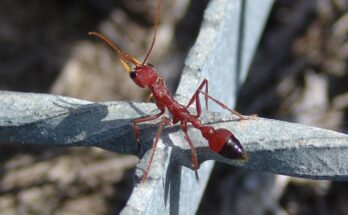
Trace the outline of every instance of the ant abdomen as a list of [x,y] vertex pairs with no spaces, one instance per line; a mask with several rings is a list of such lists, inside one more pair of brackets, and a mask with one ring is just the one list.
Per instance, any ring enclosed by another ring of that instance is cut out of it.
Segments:
[[203,126],[205,127],[201,130],[203,134],[203,135],[208,141],[209,146],[211,150],[227,158],[232,159],[238,159],[244,160],[248,159],[241,144],[239,141],[229,130],[221,128],[216,130],[211,127],[207,126]]

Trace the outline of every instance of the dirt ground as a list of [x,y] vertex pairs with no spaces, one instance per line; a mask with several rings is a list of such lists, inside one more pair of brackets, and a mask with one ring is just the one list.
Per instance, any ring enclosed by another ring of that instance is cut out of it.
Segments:
[[[135,87],[121,67],[113,52],[99,40],[86,34],[90,31],[99,31],[106,34],[124,50],[142,59],[151,40],[155,1],[143,0],[95,1],[59,0],[45,1],[1,0],[0,8],[0,90],[49,93],[96,101],[123,100],[143,101],[149,93]],[[242,113],[306,124],[347,133],[348,87],[348,72],[347,68],[348,48],[348,1],[313,0],[303,1],[277,0],[274,6],[248,79],[240,92],[237,109]],[[2,143],[0,147],[0,214],[117,214],[124,206],[132,190],[134,165],[138,162],[136,157],[117,154],[94,148],[47,148],[34,146],[12,145]],[[217,163],[197,214],[348,214],[348,185],[343,182],[315,181],[241,170]],[[174,91],[179,79],[184,59],[198,32],[203,12],[208,0],[178,1],[164,1],[156,47],[150,59],[166,79],[170,88]]]

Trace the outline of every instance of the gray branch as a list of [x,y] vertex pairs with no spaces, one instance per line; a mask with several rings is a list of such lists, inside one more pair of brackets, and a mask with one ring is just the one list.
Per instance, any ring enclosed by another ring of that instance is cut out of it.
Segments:
[[[152,104],[125,102],[94,103],[66,97],[41,94],[4,92],[0,93],[1,106],[0,113],[0,143],[16,143],[52,146],[94,146],[117,152],[138,155],[142,156],[145,152],[149,153],[157,127],[157,122],[152,122],[141,127],[141,150],[138,154],[131,124],[132,119],[156,112],[157,108]],[[208,146],[206,141],[197,129],[191,127],[189,134],[197,150],[200,164],[208,160],[214,160],[232,165],[245,167],[249,169],[266,171],[281,174],[315,179],[348,180],[348,166],[345,161],[348,156],[348,135],[326,130],[293,123],[289,123],[275,120],[257,118],[246,120],[240,120],[234,116],[227,114],[204,112],[201,118],[205,124],[209,124],[217,128],[226,128],[233,132],[242,143],[248,155],[248,161],[229,160],[211,151]],[[184,166],[192,169],[191,158],[191,152],[177,125],[172,128],[166,128],[161,137],[161,141],[164,147],[172,147],[171,165]],[[168,168],[166,173],[172,175],[172,169]],[[139,165],[139,175],[143,166]],[[146,161],[142,163],[146,165]]]

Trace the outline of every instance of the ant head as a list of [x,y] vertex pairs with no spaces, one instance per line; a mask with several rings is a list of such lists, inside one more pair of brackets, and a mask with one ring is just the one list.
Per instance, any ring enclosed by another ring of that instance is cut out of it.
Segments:
[[110,45],[116,52],[122,65],[125,69],[126,71],[130,73],[130,76],[135,83],[139,86],[143,88],[147,86],[148,87],[152,84],[153,84],[157,81],[158,77],[157,73],[153,65],[145,63],[147,58],[148,57],[150,52],[148,52],[148,53],[143,63],[142,63],[132,56],[126,53],[121,51],[120,48],[113,43],[105,36],[97,32],[89,32],[90,35],[92,35],[96,36],[100,38]]
[[[142,63],[132,56],[126,53],[121,51],[119,47],[116,45],[109,39],[105,36],[97,32],[89,32],[89,35],[93,35],[98,37],[103,40],[115,50],[119,58],[121,63],[125,69],[129,72],[132,79],[137,85],[143,88],[148,87],[157,82],[158,78],[158,74],[153,65],[149,64],[145,64],[148,58],[151,53],[155,43],[157,31],[158,21],[160,14],[160,9],[162,0],[158,0],[157,9],[155,19],[154,29],[154,33],[151,44]],[[135,69],[131,69],[131,65],[135,66]]]
[[158,75],[156,70],[152,64],[144,64],[146,65],[142,65],[136,66],[136,68],[130,71],[130,76],[133,81],[140,87],[145,88],[143,87],[148,87],[156,83],[158,79]]

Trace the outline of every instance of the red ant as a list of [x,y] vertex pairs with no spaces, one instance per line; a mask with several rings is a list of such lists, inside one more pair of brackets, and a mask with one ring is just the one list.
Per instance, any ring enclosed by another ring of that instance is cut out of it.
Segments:
[[[154,34],[151,45],[142,63],[132,56],[123,52],[105,36],[97,32],[89,32],[89,35],[93,35],[99,37],[111,46],[116,51],[121,63],[129,73],[132,80],[141,88],[149,88],[157,106],[160,111],[158,114],[138,118],[133,121],[133,128],[136,141],[139,145],[139,131],[138,124],[156,119],[162,116],[166,109],[171,113],[172,119],[163,116],[161,120],[153,142],[153,149],[146,169],[141,177],[141,181],[146,180],[154,155],[157,145],[160,136],[164,125],[173,125],[179,122],[185,138],[188,143],[191,150],[191,159],[197,180],[198,178],[198,164],[196,151],[187,133],[188,123],[192,124],[195,128],[200,130],[202,135],[207,141],[211,150],[229,159],[235,159],[246,160],[247,157],[241,144],[237,138],[228,130],[223,128],[215,129],[210,126],[202,125],[199,119],[201,112],[201,107],[199,95],[201,92],[205,97],[206,110],[208,107],[208,98],[216,103],[223,108],[238,116],[242,120],[247,118],[235,111],[212,97],[208,95],[208,80],[204,79],[186,106],[179,104],[173,97],[166,86],[163,78],[159,76],[154,66],[146,62],[152,50],[155,43],[157,30],[158,20],[160,13],[161,0],[158,0],[157,9],[154,26]],[[195,102],[197,115],[189,113],[188,108]],[[205,92],[201,91],[205,86]],[[135,66],[133,69],[131,65]]]

